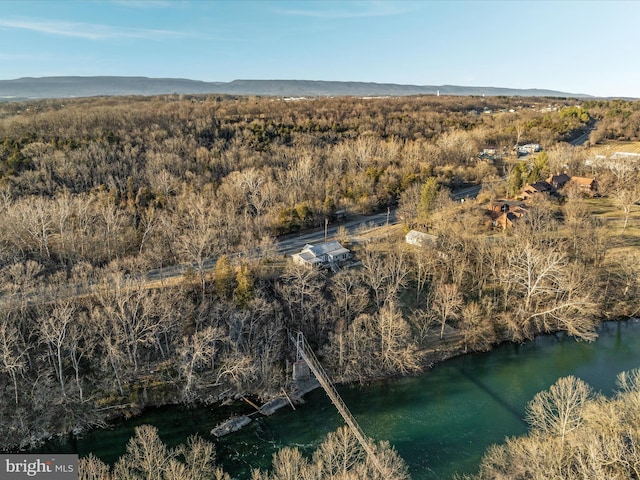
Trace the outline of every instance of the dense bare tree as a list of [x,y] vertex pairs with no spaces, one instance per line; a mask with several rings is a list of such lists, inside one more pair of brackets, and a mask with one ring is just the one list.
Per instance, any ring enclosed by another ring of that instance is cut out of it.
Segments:
[[197,372],[203,370],[213,370],[215,366],[215,360],[217,352],[216,343],[225,337],[221,329],[208,326],[202,330],[195,332],[191,335],[183,338],[182,344],[178,349],[178,354],[180,357],[180,365],[181,373],[184,378],[184,385],[182,389],[182,397],[185,402],[193,402],[197,397],[197,392],[198,388],[197,381],[198,376]]
[[434,296],[433,309],[437,314],[440,320],[441,327],[440,332],[440,339],[443,339],[447,321],[452,320],[456,320],[459,316],[460,311],[463,305],[463,299],[458,287],[456,284],[440,284],[436,289]]
[[126,356],[124,352],[125,347],[123,346],[124,336],[116,329],[120,326],[113,322],[103,309],[95,308],[91,313],[92,321],[98,338],[100,343],[101,351],[103,354],[100,358],[102,371],[112,370],[116,386],[120,396],[124,396],[123,384],[124,382],[123,376],[127,369]]
[[152,290],[143,288],[131,280],[125,280],[121,274],[117,273],[113,275],[111,285],[101,285],[97,298],[113,329],[111,334],[118,337],[116,341],[123,348],[129,362],[132,366],[134,371],[138,371],[139,363],[139,347],[148,346],[155,344],[157,330],[159,326],[156,320],[155,311],[158,304],[158,293]]
[[187,442],[174,449],[169,448],[159,439],[157,428],[147,425],[135,428],[135,435],[127,442],[126,452],[116,463],[110,476],[109,468],[93,457],[81,460],[79,464],[79,478],[90,480],[107,480],[111,478],[126,479],[138,478],[164,480],[230,480],[229,476],[216,466],[214,448],[212,444],[197,437],[190,437]]
[[182,444],[177,448],[176,453],[184,459],[185,472],[178,476],[174,476],[175,480],[185,479],[190,480],[208,479],[219,480],[231,480],[230,476],[224,473],[220,468],[215,466],[215,449],[213,444],[196,436],[192,436],[187,439],[186,444]]
[[313,317],[310,309],[321,296],[321,291],[324,285],[323,276],[319,270],[315,269],[310,269],[304,266],[296,265],[292,263],[288,263],[281,277],[281,281],[277,286],[279,292],[282,296],[286,303],[289,311],[292,325],[304,326],[305,333],[315,333],[316,327],[311,321]]
[[13,384],[15,404],[19,405],[19,393],[17,379],[18,375],[22,375],[27,369],[28,364],[26,356],[28,347],[22,343],[17,327],[12,320],[12,316],[7,312],[2,312],[2,316],[0,319],[0,357],[2,361],[2,372],[8,374]]
[[368,294],[367,290],[363,287],[359,274],[352,269],[346,269],[339,272],[331,278],[329,288],[333,295],[341,318],[348,322],[364,311],[369,302]]
[[79,460],[78,469],[78,480],[112,480],[112,477],[109,466],[95,456],[91,453],[85,457],[83,457]]
[[81,312],[75,315],[75,319],[68,327],[66,334],[66,347],[74,372],[76,386],[78,390],[80,402],[84,402],[84,396],[83,381],[81,377],[81,361],[85,359],[89,360],[92,356],[96,347],[96,340],[95,331],[92,330],[86,312]]
[[417,302],[422,298],[429,298],[425,294],[425,289],[429,283],[429,279],[434,275],[434,271],[436,267],[438,254],[436,249],[429,246],[411,248],[409,257],[412,264],[412,269],[413,279],[415,280],[416,302]]
[[456,326],[461,333],[465,351],[485,351],[490,349],[492,345],[496,342],[497,338],[494,326],[491,321],[487,321],[487,314],[477,302],[471,302],[462,307],[460,320]]
[[389,273],[388,278],[388,286],[386,290],[386,298],[398,297],[406,287],[408,283],[409,267],[406,255],[401,244],[399,247],[395,248],[385,256]]
[[522,337],[528,338],[541,331],[549,331],[559,327],[564,328],[577,337],[586,340],[593,340],[596,336],[593,318],[594,305],[588,278],[580,267],[570,264],[564,254],[554,247],[543,249],[526,243],[520,250],[511,253],[502,278],[505,286],[505,304],[511,304],[509,317],[511,334],[514,338]]
[[115,199],[113,195],[104,194],[97,202],[98,214],[100,220],[99,224],[102,230],[102,240],[104,241],[105,255],[106,260],[109,261],[120,256],[122,251],[121,248],[122,241],[126,242],[127,238],[125,230],[127,221],[127,216],[115,203]]
[[377,333],[380,343],[379,348],[375,352],[379,352],[378,361],[381,369],[386,372],[396,372],[405,374],[419,370],[422,355],[419,351],[412,338],[409,324],[404,318],[401,311],[397,308],[394,302],[388,301],[378,314],[375,323]]
[[558,380],[549,390],[539,393],[530,404],[527,417],[533,428],[527,436],[506,439],[505,444],[491,447],[485,454],[481,464],[479,474],[473,477],[479,480],[499,478],[510,479],[541,479],[552,478],[597,480],[603,478],[619,480],[636,477],[640,471],[640,453],[637,447],[640,418],[638,414],[638,371],[622,373],[618,378],[619,389],[614,398],[608,399],[593,395],[589,387],[580,380],[573,377]]
[[172,452],[164,445],[160,439],[156,428],[148,425],[143,425],[135,429],[135,435],[127,442],[126,452],[118,461],[114,467],[113,472],[116,478],[151,478],[161,479],[164,472],[167,468],[172,456]]
[[389,301],[379,312],[373,315],[364,313],[360,315],[349,324],[340,321],[334,334],[330,334],[330,342],[325,351],[326,361],[336,369],[341,378],[350,379],[361,379],[399,373],[404,374],[419,370],[423,354],[419,350],[411,334],[410,326],[393,302]]
[[0,271],[3,281],[0,285],[0,289],[5,289],[5,294],[7,294],[13,307],[19,309],[18,322],[19,331],[22,336],[26,332],[25,323],[27,319],[27,312],[29,296],[33,294],[33,289],[41,285],[41,275],[44,269],[43,265],[37,262],[30,260],[23,262],[17,262],[6,267]]
[[65,385],[65,379],[63,367],[63,359],[68,341],[67,337],[69,329],[75,313],[74,308],[69,301],[65,302],[56,302],[50,315],[43,315],[44,319],[39,332],[42,342],[46,344],[49,354],[53,361],[54,369],[59,382],[62,396],[66,396]]
[[385,299],[388,287],[392,273],[387,262],[384,253],[371,244],[367,244],[361,254],[361,261],[363,268],[363,280],[369,287],[373,293],[376,304],[380,309]]
[[394,450],[386,443],[374,445],[370,440],[370,449],[375,452],[376,460],[369,458],[350,430],[346,427],[342,427],[335,432],[330,433],[314,452],[310,461],[300,454],[299,450],[294,448],[284,448],[274,455],[272,473],[253,471],[252,480],[319,480],[323,479],[342,480],[353,480],[364,478],[379,480],[401,480],[409,478],[407,467]]
[[139,216],[139,246],[138,253],[142,254],[147,242],[153,233],[158,227],[159,223],[159,214],[154,206],[148,206]]
[[193,263],[199,274],[203,295],[205,291],[206,273],[204,269],[205,260],[215,255],[218,251],[217,231],[215,222],[216,208],[209,195],[198,195],[187,193],[182,200],[179,213],[183,229],[182,234],[177,237],[175,249],[181,256],[185,260]]
[[223,359],[217,372],[215,384],[224,384],[229,385],[235,390],[241,392],[245,390],[249,385],[256,382],[258,373],[257,364],[254,353],[244,351],[238,346],[232,343],[231,347]]
[[547,390],[537,394],[527,406],[526,418],[531,428],[549,435],[561,438],[563,442],[567,434],[580,426],[583,421],[581,410],[592,394],[590,388],[584,381],[572,376],[568,376],[560,379]]

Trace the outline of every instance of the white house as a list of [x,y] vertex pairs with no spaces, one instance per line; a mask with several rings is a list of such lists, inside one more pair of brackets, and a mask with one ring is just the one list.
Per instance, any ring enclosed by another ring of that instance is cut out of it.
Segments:
[[532,144],[528,144],[517,147],[517,150],[518,154],[531,154],[536,153],[542,151],[542,147],[540,144],[536,143],[530,143]]
[[305,245],[301,252],[292,255],[293,262],[301,265],[322,267],[344,261],[350,257],[350,251],[342,246],[338,241],[332,241],[314,246],[309,244]]

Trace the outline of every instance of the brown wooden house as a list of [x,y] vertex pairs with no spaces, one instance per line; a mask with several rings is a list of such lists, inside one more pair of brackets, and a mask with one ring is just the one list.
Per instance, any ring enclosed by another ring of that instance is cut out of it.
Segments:
[[583,177],[571,177],[570,183],[576,185],[580,191],[587,195],[592,196],[597,194],[597,182],[595,178]]

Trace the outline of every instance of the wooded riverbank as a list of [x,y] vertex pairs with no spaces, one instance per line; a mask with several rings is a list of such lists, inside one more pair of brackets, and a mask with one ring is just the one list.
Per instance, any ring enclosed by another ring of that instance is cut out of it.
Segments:
[[[412,479],[448,479],[454,473],[476,473],[481,456],[491,443],[502,443],[506,436],[523,435],[526,431],[525,406],[539,392],[549,388],[558,378],[573,375],[585,381],[596,391],[609,397],[615,388],[615,377],[619,372],[637,367],[640,353],[637,337],[640,332],[638,321],[605,322],[598,330],[599,339],[594,343],[577,342],[563,334],[542,336],[523,344],[504,344],[489,352],[460,356],[440,364],[426,374],[375,382],[365,385],[340,386],[338,390],[366,433],[375,439],[388,439],[408,465]],[[179,406],[148,410],[141,416],[116,424],[114,428],[89,432],[78,439],[75,445],[51,446],[52,451],[64,451],[68,448],[85,456],[90,452],[112,464],[121,456],[136,426],[147,424],[157,427],[160,438],[170,446],[185,443],[188,436],[194,433],[215,443],[216,463],[237,479],[250,478],[251,468],[270,468],[273,454],[286,446],[296,446],[305,454],[310,454],[329,432],[336,430],[343,422],[323,392],[318,390],[308,395],[304,404],[294,410],[285,408],[272,417],[257,417],[246,429],[216,440],[208,434],[210,427],[229,415],[247,413],[253,409],[242,402],[219,417],[215,417],[215,410],[204,407],[183,408]]]

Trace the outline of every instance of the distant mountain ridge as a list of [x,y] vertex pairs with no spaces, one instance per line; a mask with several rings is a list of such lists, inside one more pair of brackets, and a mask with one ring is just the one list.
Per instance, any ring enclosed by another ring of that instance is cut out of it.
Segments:
[[522,96],[587,98],[591,96],[543,89],[522,89],[444,85],[440,86],[426,86],[363,82],[319,81],[303,80],[236,80],[229,82],[208,82],[185,79],[111,76],[97,76],[91,77],[65,76],[63,77],[28,77],[11,80],[0,80],[0,99],[30,99],[137,95],[147,96],[163,94],[219,94],[297,97],[334,96],[399,96],[432,94],[468,96]]

